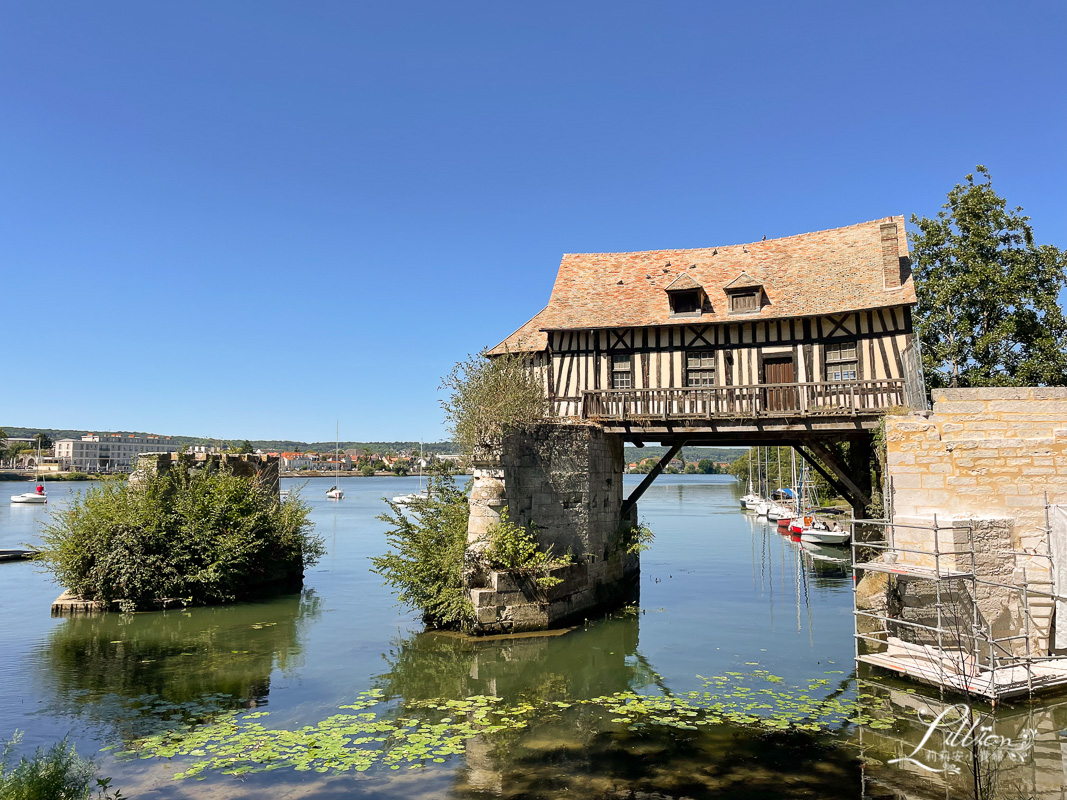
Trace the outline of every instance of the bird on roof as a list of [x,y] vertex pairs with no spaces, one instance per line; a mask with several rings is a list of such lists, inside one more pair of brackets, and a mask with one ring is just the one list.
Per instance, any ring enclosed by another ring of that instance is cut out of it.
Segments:
[[760,241],[766,241],[767,238],[765,234]]

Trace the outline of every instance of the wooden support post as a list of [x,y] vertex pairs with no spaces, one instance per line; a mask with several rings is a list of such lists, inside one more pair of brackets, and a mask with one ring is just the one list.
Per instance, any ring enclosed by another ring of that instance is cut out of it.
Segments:
[[624,501],[621,508],[621,515],[624,519],[636,503],[658,476],[685,445],[685,441],[681,440],[673,444],[667,452],[629,496]]
[[[854,514],[862,515],[871,502],[869,495],[858,485],[841,459],[838,453],[821,441],[814,439],[807,439],[803,442],[832,474],[836,480],[831,480],[823,470],[818,470],[849,502],[853,506]],[[798,446],[798,451],[807,460],[815,466],[814,460]]]

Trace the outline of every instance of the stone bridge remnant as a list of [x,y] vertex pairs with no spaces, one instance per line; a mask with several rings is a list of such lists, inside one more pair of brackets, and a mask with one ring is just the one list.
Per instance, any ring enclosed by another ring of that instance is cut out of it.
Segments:
[[622,513],[623,440],[617,435],[606,434],[594,424],[546,424],[506,436],[499,454],[476,465],[470,501],[468,540],[472,549],[481,546],[490,527],[498,522],[505,506],[511,522],[523,526],[534,524],[541,547],[551,547],[555,557],[570,553],[574,563],[553,569],[552,576],[562,580],[558,585],[541,589],[531,577],[505,572],[476,573],[469,578],[471,597],[477,617],[476,633],[514,633],[555,627],[608,607],[621,604],[635,595],[639,573],[639,557],[626,551],[623,532],[636,522],[636,507],[626,517]]

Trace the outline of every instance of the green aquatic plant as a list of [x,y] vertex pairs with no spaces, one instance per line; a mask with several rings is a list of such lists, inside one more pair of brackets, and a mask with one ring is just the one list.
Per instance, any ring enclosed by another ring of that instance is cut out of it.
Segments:
[[675,696],[622,692],[586,699],[523,699],[512,704],[485,694],[450,700],[434,699],[409,701],[398,707],[388,704],[382,690],[367,690],[326,720],[294,730],[270,728],[264,722],[269,712],[228,712],[206,725],[187,725],[136,741],[124,755],[143,759],[184,757],[194,759],[176,778],[197,777],[211,769],[234,775],[285,768],[323,772],[366,771],[376,766],[389,769],[420,768],[464,753],[464,743],[476,737],[492,737],[581,710],[600,717],[602,727],[616,727],[638,735],[645,729],[666,728],[696,731],[709,726],[729,725],[763,731],[829,732],[855,725],[885,728],[893,724],[864,705],[869,695],[851,693],[852,679],[822,697],[812,693],[829,688],[828,679],[812,679],[806,688],[781,688],[782,679],[763,670],[702,678],[704,689]]

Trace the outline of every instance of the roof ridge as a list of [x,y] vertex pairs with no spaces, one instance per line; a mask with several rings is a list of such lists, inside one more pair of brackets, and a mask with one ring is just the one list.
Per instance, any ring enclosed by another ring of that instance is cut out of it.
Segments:
[[752,242],[745,242],[726,245],[711,245],[702,247],[673,249],[659,249],[643,250],[564,253],[561,258],[566,258],[570,256],[584,256],[667,253],[677,254],[727,248],[746,247],[752,245],[759,245],[818,234],[851,229],[876,224],[882,224],[899,219],[903,219],[903,215],[893,215],[857,223],[849,225],[806,232]]

